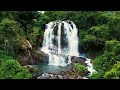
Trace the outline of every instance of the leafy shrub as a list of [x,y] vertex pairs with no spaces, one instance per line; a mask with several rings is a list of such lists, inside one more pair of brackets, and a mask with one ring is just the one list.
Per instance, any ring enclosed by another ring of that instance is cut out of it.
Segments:
[[30,79],[32,77],[29,71],[28,70],[23,68],[16,60],[11,59],[3,62],[2,61],[2,65],[0,67],[0,78],[3,79]]
[[88,77],[91,79],[103,79],[104,78],[103,75],[104,77],[104,72],[102,71],[98,72],[95,72],[91,75]]
[[84,72],[88,69],[86,67],[78,63],[76,64],[75,65],[75,69],[80,73]]
[[120,62],[119,62],[113,66],[112,69],[105,73],[104,78],[109,79],[120,79]]

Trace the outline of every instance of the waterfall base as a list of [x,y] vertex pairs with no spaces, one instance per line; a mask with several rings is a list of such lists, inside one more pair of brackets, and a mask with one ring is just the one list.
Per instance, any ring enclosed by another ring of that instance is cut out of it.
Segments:
[[60,73],[68,71],[72,69],[72,65],[70,64],[66,66],[62,67],[63,66],[58,66],[45,64],[41,64],[38,66],[40,66],[42,74],[46,73],[57,74],[62,74]]
[[[92,67],[92,64],[90,63],[90,59],[83,57],[73,57],[75,56],[71,57],[72,61],[71,64],[68,65],[63,67],[62,66],[58,66],[45,64],[40,64],[40,67],[42,75],[37,78],[40,79],[88,79],[89,75],[90,75],[95,71]],[[74,67],[75,62],[76,63],[79,63],[83,65],[87,68],[88,68],[88,71],[84,72],[84,76],[82,77],[77,73]]]

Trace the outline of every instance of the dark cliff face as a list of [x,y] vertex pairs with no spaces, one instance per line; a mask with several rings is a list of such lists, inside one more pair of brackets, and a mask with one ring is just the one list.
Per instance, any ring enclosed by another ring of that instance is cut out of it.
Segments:
[[48,55],[41,51],[35,50],[33,49],[31,43],[27,40],[23,39],[25,40],[21,41],[21,46],[18,57],[18,60],[21,65],[27,65],[31,64],[32,65],[36,64],[36,65],[40,63],[48,63],[49,57]]
[[[61,23],[61,47],[62,49],[68,47],[68,42],[67,37],[65,33],[65,29],[64,31],[65,27],[64,29],[64,23]],[[52,40],[54,45],[57,47],[58,47],[58,43],[56,42],[58,42],[57,38],[58,34],[58,24],[57,22],[55,26],[55,23],[54,25],[53,29],[54,27],[53,32],[54,36],[53,40]]]
[[47,65],[49,61],[49,57],[48,54],[44,53],[45,52],[33,50],[31,53],[32,54],[33,64],[34,64],[47,63]]
[[57,34],[58,29],[58,25],[57,23],[54,27],[53,32],[54,30],[54,35],[57,36],[58,32]]
[[36,41],[37,45],[36,47],[38,47],[38,46],[41,47],[42,47],[43,37],[44,36],[38,35],[36,37]]
[[64,49],[62,48],[67,48],[68,46],[68,40],[64,30],[65,28],[64,27],[64,23],[62,23],[61,26],[61,48]]
[[30,51],[22,52],[24,53],[20,55],[19,54],[18,59],[21,65],[30,65],[28,64],[33,65],[39,65],[41,63],[48,63],[49,57],[48,55],[41,51],[32,50],[29,52]]

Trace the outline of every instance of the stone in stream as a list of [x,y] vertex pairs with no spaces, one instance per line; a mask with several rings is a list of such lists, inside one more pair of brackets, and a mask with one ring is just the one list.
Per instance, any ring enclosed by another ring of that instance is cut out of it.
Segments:
[[50,79],[54,79],[54,75],[53,77],[52,75]]
[[69,79],[68,75],[64,75],[63,78],[64,79]]
[[65,73],[64,71],[61,71],[61,74],[62,76],[66,74]]
[[56,76],[59,78],[57,79],[63,79],[63,76],[61,75]]
[[27,65],[23,66],[24,68],[29,70],[32,75],[32,78],[35,79],[40,75],[42,74],[38,65]]
[[89,78],[83,77],[83,79],[87,79]]
[[45,74],[42,74],[42,76],[46,76],[50,74],[47,73],[43,73]]
[[74,63],[79,63],[85,66],[87,66],[86,62],[85,64],[86,58],[85,57],[81,57],[71,56],[71,62]]
[[50,75],[48,74],[49,75],[41,76],[37,77],[37,79],[50,79]]
[[54,79],[58,79],[58,76],[56,75],[54,75]]

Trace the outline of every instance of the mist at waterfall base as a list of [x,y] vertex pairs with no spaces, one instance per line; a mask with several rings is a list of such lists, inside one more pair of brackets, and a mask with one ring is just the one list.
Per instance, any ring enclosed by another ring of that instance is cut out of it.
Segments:
[[[70,69],[72,68],[70,64],[71,64],[71,58],[72,56],[81,57],[79,56],[85,57],[85,54],[79,54],[78,43],[78,30],[76,26],[73,22],[68,20],[66,21],[62,21],[58,20],[60,21],[49,22],[51,23],[46,24],[46,26],[44,34],[43,44],[41,50],[42,51],[47,54],[49,55],[49,62],[48,66],[47,64],[42,64],[41,67],[43,73],[53,73],[57,71],[58,72],[59,72]],[[87,59],[86,62],[88,65],[88,69],[92,74],[93,70],[91,69],[92,65],[91,67],[92,64],[90,63],[90,59]]]

